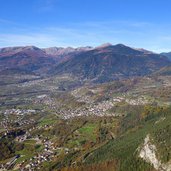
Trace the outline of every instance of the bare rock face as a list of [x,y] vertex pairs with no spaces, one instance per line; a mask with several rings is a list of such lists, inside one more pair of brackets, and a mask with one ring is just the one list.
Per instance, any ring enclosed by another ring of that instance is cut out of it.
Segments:
[[155,145],[153,144],[152,143],[150,139],[150,135],[148,134],[145,139],[144,142],[143,146],[139,147],[139,157],[146,161],[148,163],[152,164],[155,169],[161,171],[171,171],[171,163],[169,163],[169,162],[165,164],[160,161],[161,160],[157,158],[157,149]]
[[144,141],[144,143],[140,151],[139,156],[139,157],[143,159],[147,162],[152,164],[154,167],[154,168],[158,170],[160,168],[161,164],[161,162],[157,159],[156,154],[156,150],[157,152],[156,146],[151,143],[150,141],[150,137],[151,136],[147,135]]

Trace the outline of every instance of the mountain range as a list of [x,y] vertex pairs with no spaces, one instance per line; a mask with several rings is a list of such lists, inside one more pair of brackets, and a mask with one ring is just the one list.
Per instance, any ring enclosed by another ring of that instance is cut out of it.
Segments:
[[34,46],[16,47],[9,47],[0,49],[0,74],[26,73],[39,75],[43,76],[64,75],[64,74],[73,75],[84,81],[103,82],[125,78],[148,75],[161,69],[165,67],[171,66],[171,62],[165,53],[159,54],[143,49],[139,49],[133,48],[121,44],[113,45],[108,43],[94,48],[89,46],[85,47],[75,48],[70,47],[66,48],[59,47],[43,48],[42,49]]

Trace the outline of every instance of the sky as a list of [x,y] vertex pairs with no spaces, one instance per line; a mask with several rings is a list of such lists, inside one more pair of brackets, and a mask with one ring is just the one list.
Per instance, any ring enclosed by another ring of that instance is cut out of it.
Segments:
[[157,52],[166,52],[171,51],[171,0],[0,0],[0,47],[15,46],[21,46],[32,45],[40,47],[66,47],[70,46],[74,47],[87,46],[98,46],[105,43],[109,43],[116,44],[121,43],[131,47],[142,48]]

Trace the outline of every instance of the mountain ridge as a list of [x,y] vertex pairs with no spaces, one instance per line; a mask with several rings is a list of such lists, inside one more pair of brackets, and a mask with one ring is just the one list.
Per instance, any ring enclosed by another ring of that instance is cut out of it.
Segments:
[[73,47],[61,48],[63,47],[40,48],[33,46],[22,46],[14,47],[0,48],[0,72],[9,71],[6,73],[11,73],[10,70],[14,70],[22,73],[27,72],[34,73],[42,75],[58,75],[69,74],[76,76],[82,80],[89,80],[95,82],[103,82],[132,77],[137,76],[144,76],[161,69],[162,68],[171,65],[171,62],[163,55],[154,53],[144,49],[138,49],[134,48],[121,44],[114,45],[107,43],[100,46],[94,48],[89,46],[85,47],[71,48]]
[[166,56],[171,62],[171,52],[165,52],[161,53],[161,55]]
[[89,51],[84,52],[80,52],[80,53],[75,55],[68,60],[58,65],[50,71],[51,73],[62,74],[66,73],[76,75],[82,79],[91,79],[96,81],[101,82],[109,81],[122,78],[126,78],[132,76],[143,76],[151,73],[163,67],[170,65],[170,61],[164,56],[152,53],[148,53],[138,50],[129,47],[121,44],[111,45],[103,47],[93,49]]

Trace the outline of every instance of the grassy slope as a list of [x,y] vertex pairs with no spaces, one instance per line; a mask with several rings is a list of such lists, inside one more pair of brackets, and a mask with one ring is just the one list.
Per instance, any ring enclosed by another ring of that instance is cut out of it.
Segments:
[[[167,144],[164,149],[171,150],[167,148],[169,148],[171,144],[171,140],[169,142],[170,136],[165,136],[165,131],[161,131],[164,130],[168,127],[170,126],[171,118],[170,113],[171,115],[171,108],[166,111],[162,113],[157,113],[153,114],[156,116],[149,118],[147,118],[145,122],[144,120],[137,129],[135,126],[135,128],[128,131],[122,136],[116,140],[112,140],[108,143],[102,147],[96,150],[88,157],[87,156],[86,162],[87,164],[98,163],[104,161],[116,159],[120,162],[120,170],[140,171],[144,170],[152,169],[152,167],[137,157],[137,148],[138,148],[140,144],[142,144],[144,139],[146,135],[150,133],[154,138],[155,139],[156,137],[156,144],[160,144],[160,142],[161,142],[159,138],[157,140],[157,135],[164,138],[164,139]],[[158,145],[160,154],[158,155],[160,156],[164,156],[166,151],[167,150],[163,150],[164,148]],[[156,124],[156,121],[160,119],[162,117],[166,117],[166,119]],[[166,161],[169,159],[165,160]]]

